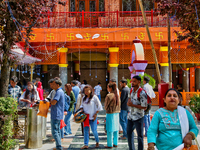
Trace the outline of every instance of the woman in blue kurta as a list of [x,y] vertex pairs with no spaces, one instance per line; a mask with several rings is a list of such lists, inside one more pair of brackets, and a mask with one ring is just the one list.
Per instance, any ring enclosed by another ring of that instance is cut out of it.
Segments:
[[148,146],[148,150],[154,150],[154,144],[158,150],[172,150],[176,148],[176,150],[181,150],[185,147],[187,148],[191,146],[192,142],[192,141],[198,134],[198,129],[191,114],[187,110],[180,106],[178,106],[179,102],[178,93],[175,89],[170,89],[166,92],[164,100],[165,104],[165,107],[161,108],[157,111],[155,113],[152,120],[147,134]]
[[119,119],[120,105],[120,101],[119,97],[117,93],[117,88],[116,83],[109,83],[107,87],[109,94],[108,93],[105,99],[105,102],[104,107],[106,111],[106,121],[107,139],[107,146],[104,147],[107,148],[117,147],[118,143],[118,139],[119,125]]

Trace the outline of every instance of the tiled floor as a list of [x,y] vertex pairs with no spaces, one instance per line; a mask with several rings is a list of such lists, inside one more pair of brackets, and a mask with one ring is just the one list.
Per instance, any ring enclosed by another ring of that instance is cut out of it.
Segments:
[[[66,149],[70,150],[74,150],[79,149],[83,146],[84,141],[81,130],[80,124],[75,124],[77,123],[73,122],[73,115],[71,118],[71,121],[72,135],[65,136],[62,142],[63,149],[66,150]],[[103,122],[105,118],[105,111],[101,111],[98,116],[99,123],[98,128],[99,137],[100,141],[100,148],[97,149],[104,149],[104,146],[107,145],[107,137],[104,131],[104,124]],[[47,124],[47,138],[43,140],[43,145],[42,147],[37,149],[38,150],[52,150],[54,147],[55,149],[55,142],[52,142],[51,140],[52,138],[51,133],[50,120],[50,116],[48,113]],[[128,150],[128,147],[127,140],[120,140],[119,138],[119,143],[117,148],[112,148],[115,150]],[[92,132],[90,132],[89,149],[95,149],[95,142],[96,144],[93,134],[92,136]],[[21,143],[20,148],[21,149],[25,150],[23,138],[22,140],[21,138],[20,143]],[[151,110],[151,114],[154,114],[158,107],[153,106]],[[147,139],[145,136],[144,141],[144,149],[147,149]],[[136,135],[134,140],[135,146],[137,150],[137,139]],[[200,122],[198,122],[198,125],[197,125],[200,131]],[[200,141],[200,133],[198,136],[198,141]]]

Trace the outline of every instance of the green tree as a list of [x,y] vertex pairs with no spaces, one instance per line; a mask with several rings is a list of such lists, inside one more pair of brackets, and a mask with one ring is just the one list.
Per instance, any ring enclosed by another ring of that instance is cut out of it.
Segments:
[[190,43],[190,47],[194,48],[196,52],[200,52],[200,48],[199,50],[200,44],[200,35],[199,37],[200,31],[200,25],[199,21],[200,13],[200,1],[198,0],[156,0],[154,1],[158,3],[158,10],[162,16],[167,14],[172,17],[173,17],[173,19],[177,20],[182,31],[183,31],[181,34],[181,31],[174,31],[177,33],[178,37],[177,41],[181,41],[186,40]]
[[42,22],[38,21],[42,18],[46,17],[44,12],[46,12],[53,9],[52,8],[56,5],[54,4],[60,4],[54,0],[0,0],[0,54],[2,54],[1,61],[1,65],[0,92],[0,97],[6,97],[9,82],[10,72],[10,66],[11,66],[13,62],[13,58],[10,53],[11,50],[13,46],[16,42],[25,41],[26,45],[26,47],[31,35],[32,28],[34,27],[38,27]]

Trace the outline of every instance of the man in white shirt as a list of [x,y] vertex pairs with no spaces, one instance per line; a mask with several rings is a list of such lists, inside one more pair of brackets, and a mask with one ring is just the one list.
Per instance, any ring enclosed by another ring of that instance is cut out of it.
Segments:
[[102,90],[101,84],[102,83],[98,82],[98,85],[94,87],[94,93],[96,94],[100,101],[101,101],[101,93],[100,93]]
[[[148,96],[152,99],[153,98],[155,98],[155,94],[151,85],[149,85],[150,78],[146,76],[145,75],[143,81],[144,87],[143,88],[146,92]],[[144,118],[145,128],[145,135],[147,138],[147,132],[150,125],[150,107],[148,111],[147,109],[145,112]]]

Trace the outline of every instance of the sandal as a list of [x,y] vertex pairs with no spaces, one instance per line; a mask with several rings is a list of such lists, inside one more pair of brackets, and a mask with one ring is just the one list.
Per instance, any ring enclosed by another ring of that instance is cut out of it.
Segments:
[[85,145],[80,149],[88,149],[89,147]]
[[96,148],[98,148],[99,147],[99,143],[96,143],[95,149]]
[[114,147],[110,147],[106,146],[104,147],[110,149]]
[[113,147],[119,147],[117,145],[113,145]]

